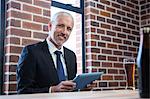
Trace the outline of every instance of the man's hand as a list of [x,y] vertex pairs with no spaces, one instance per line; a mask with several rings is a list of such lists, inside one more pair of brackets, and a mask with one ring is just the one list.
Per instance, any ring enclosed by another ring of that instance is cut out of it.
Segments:
[[76,86],[76,83],[75,83],[71,81],[64,81],[60,82],[58,85],[54,86],[51,86],[51,92],[64,92],[73,91]]

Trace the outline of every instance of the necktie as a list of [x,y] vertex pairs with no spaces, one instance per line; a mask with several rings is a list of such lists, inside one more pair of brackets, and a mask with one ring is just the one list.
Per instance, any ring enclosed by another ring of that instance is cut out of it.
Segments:
[[57,51],[53,52],[56,54],[56,60],[57,68],[57,72],[59,79],[60,82],[66,80],[63,67],[63,64],[62,64],[60,56],[62,53],[61,51]]

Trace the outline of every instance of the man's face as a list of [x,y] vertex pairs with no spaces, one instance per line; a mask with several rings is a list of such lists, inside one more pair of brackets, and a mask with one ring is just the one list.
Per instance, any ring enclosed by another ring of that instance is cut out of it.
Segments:
[[71,33],[73,26],[73,22],[72,18],[68,16],[65,16],[61,15],[63,16],[58,16],[56,21],[51,23],[51,35],[50,33],[51,38],[55,44],[56,45],[60,47],[60,45],[61,47],[63,43],[67,41]]

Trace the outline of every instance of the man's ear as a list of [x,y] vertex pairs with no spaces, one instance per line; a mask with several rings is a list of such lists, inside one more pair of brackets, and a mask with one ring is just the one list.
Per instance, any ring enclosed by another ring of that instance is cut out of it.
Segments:
[[52,24],[49,20],[48,26],[48,30],[51,31]]

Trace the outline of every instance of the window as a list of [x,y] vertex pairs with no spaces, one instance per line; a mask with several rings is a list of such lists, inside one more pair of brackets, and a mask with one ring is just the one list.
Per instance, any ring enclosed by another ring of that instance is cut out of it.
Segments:
[[74,18],[74,20],[75,24],[72,32],[69,39],[68,40],[64,45],[65,46],[75,52],[77,57],[77,64],[78,62],[77,67],[78,65],[77,70],[77,74],[79,74],[83,72],[85,72],[85,53],[84,48],[85,50],[84,43],[84,26],[83,28],[84,24],[84,13],[83,4],[84,0],[52,0],[51,12],[51,16],[52,16],[56,13],[60,11],[65,11],[70,13]]
[[3,65],[4,51],[4,38],[5,24],[5,2],[8,0],[4,1],[6,0],[0,0],[0,94],[2,94],[3,82]]

